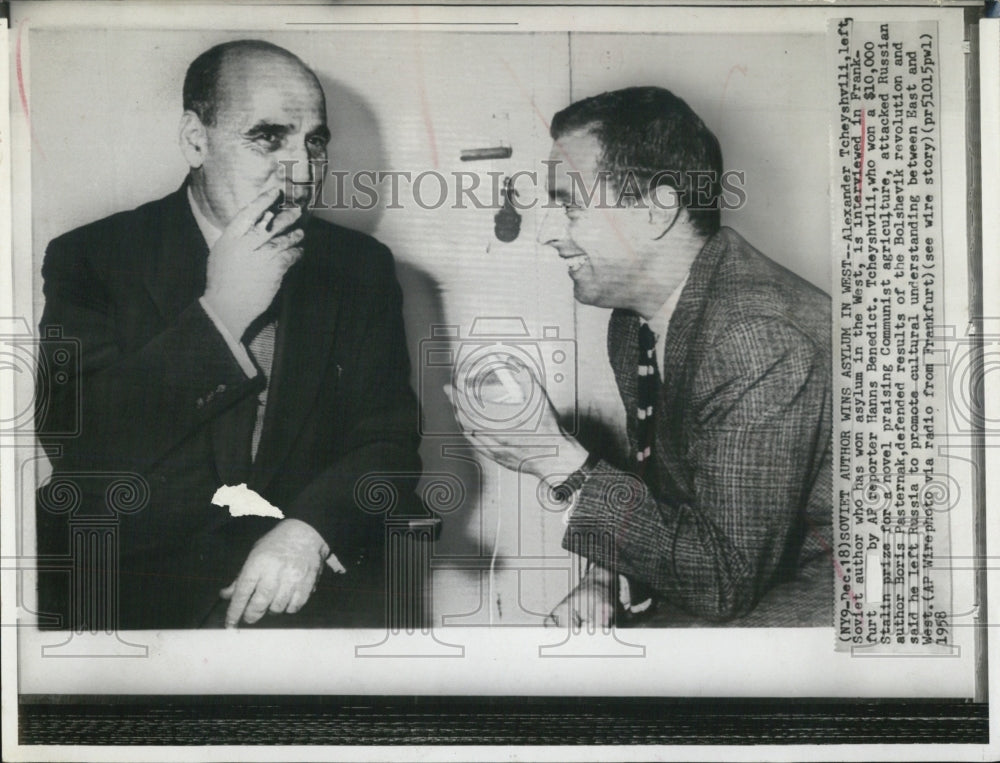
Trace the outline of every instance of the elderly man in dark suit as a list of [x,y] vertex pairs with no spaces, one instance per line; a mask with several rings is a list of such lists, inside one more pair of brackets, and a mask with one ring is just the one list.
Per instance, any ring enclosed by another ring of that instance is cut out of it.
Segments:
[[[179,143],[191,170],[182,188],[168,196],[67,233],[50,243],[43,267],[45,303],[41,334],[54,328],[81,343],[79,438],[43,438],[56,473],[93,486],[93,475],[138,474],[148,490],[148,505],[117,519],[117,603],[110,589],[102,612],[81,611],[63,576],[41,574],[40,610],[64,615],[63,628],[169,628],[256,623],[295,626],[375,625],[384,621],[383,517],[362,510],[354,489],[365,474],[411,475],[419,471],[417,404],[410,388],[400,295],[390,251],[370,237],[310,217],[329,138],[323,89],[313,72],[290,52],[265,42],[246,40],[216,46],[195,59],[187,72]],[[285,517],[235,516],[211,501],[218,487],[242,483],[274,505]],[[49,511],[43,487],[38,502],[39,553],[66,554],[66,517]],[[48,424],[75,414],[69,397],[46,400]],[[412,483],[400,477],[402,503],[414,503]],[[98,487],[83,499],[99,506],[103,498]],[[318,576],[327,565],[347,574]]]
[[624,623],[657,606],[654,624],[704,624],[725,621],[749,625],[829,624],[832,620],[832,563],[827,553],[831,519],[831,335],[830,297],[759,253],[731,229],[720,227],[721,151],[714,135],[682,100],[661,88],[643,87],[607,93],[572,104],[552,119],[549,194],[558,209],[548,211],[538,238],[566,261],[577,301],[613,309],[607,336],[608,352],[627,417],[629,454],[592,453],[560,429],[552,409],[540,427],[558,447],[557,458],[537,459],[514,437],[490,431],[468,432],[470,439],[501,464],[533,473],[557,489],[571,505],[564,546],[588,558],[591,565],[582,582],[550,616],[555,623],[609,622],[617,610]]

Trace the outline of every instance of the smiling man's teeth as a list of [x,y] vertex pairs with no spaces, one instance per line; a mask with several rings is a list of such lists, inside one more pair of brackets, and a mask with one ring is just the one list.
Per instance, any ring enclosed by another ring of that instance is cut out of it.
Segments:
[[578,255],[567,259],[566,258],[568,272],[571,274],[574,273],[582,267],[586,260],[586,255]]

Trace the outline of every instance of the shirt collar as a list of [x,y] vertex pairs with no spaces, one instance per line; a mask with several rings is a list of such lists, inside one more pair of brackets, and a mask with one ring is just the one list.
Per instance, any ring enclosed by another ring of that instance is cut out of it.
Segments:
[[656,314],[648,322],[640,316],[640,321],[647,324],[655,335],[655,356],[661,380],[665,378],[665,356],[666,336],[671,318],[676,308],[689,276],[689,272],[672,292]]
[[223,231],[214,225],[201,210],[193,195],[191,188],[188,185],[187,192],[187,197],[194,217],[200,231],[209,249],[211,249],[221,236]]
[[650,320],[640,319],[643,323],[647,323],[656,337],[658,344],[662,344],[665,338],[673,312],[674,312],[679,301],[683,289],[687,282],[689,274],[689,272],[671,293],[659,310]]

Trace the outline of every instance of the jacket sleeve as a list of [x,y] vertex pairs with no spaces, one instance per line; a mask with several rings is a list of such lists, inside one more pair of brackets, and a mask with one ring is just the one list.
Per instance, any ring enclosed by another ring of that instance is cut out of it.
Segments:
[[729,329],[707,356],[695,382],[696,400],[676,402],[681,405],[695,405],[686,453],[694,498],[681,504],[658,499],[638,477],[601,462],[582,487],[563,543],[566,548],[646,583],[668,599],[695,614],[712,619],[727,619],[749,612],[770,585],[793,534],[801,529],[801,515],[829,445],[829,360],[822,357],[823,350],[794,329],[775,320],[762,318]]
[[66,384],[38,386],[36,398],[36,424],[40,439],[51,455],[58,449],[60,470],[134,470],[144,474],[155,467],[165,455],[223,410],[260,387],[262,378],[248,378],[197,299],[139,348],[124,350],[115,328],[121,306],[112,296],[108,280],[98,274],[85,246],[64,237],[51,243],[43,263],[45,306],[40,324],[42,367],[54,367],[50,354],[70,345],[79,359]]
[[386,516],[425,515],[414,491],[421,469],[418,403],[410,385],[410,367],[402,311],[402,293],[395,276],[392,255],[381,244],[366,261],[372,289],[354,303],[361,314],[351,314],[352,323],[364,326],[358,346],[363,354],[359,367],[364,371],[350,400],[344,400],[345,418],[339,423],[343,431],[336,458],[283,509],[285,515],[306,521],[318,530],[336,554],[348,553],[357,545],[381,547],[384,541]]

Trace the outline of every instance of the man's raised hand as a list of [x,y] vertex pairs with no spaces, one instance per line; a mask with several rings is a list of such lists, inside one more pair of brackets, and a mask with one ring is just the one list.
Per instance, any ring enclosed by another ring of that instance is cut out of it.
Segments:
[[[462,401],[459,396],[469,394],[466,390],[457,388],[451,384],[446,384],[442,389],[455,410],[456,419],[465,437],[479,452],[502,466],[515,471],[520,470],[546,480],[556,478],[560,481],[583,465],[589,456],[588,451],[572,436],[566,433],[559,423],[557,411],[543,388],[542,415],[528,437],[523,431],[508,431],[486,427],[479,428],[476,421],[464,412],[473,406],[467,401]],[[540,444],[555,447],[555,455],[545,458],[538,458]]]
[[297,228],[289,230],[303,214],[298,207],[273,213],[269,210],[279,197],[280,189],[275,188],[264,192],[235,216],[211,250],[208,258],[204,298],[235,339],[239,340],[251,322],[271,304],[286,272],[302,255],[303,230]]

